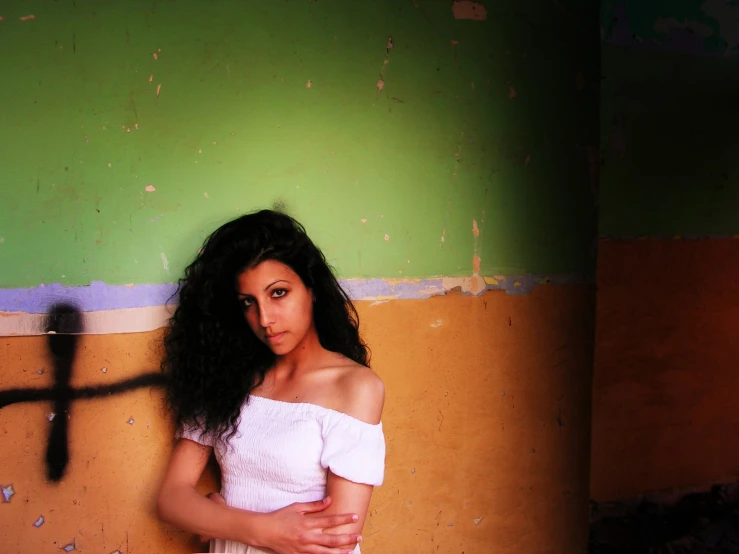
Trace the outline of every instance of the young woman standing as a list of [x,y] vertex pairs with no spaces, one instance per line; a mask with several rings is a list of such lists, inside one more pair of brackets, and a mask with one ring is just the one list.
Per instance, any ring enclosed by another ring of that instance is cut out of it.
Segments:
[[[245,554],[276,552],[280,554],[321,554],[360,553],[359,543],[373,487],[381,485],[384,477],[385,443],[381,419],[384,400],[384,384],[368,366],[369,351],[359,335],[357,313],[320,252],[297,222],[285,214],[265,210],[240,217],[220,227],[208,239],[180,283],[179,300],[165,343],[164,371],[168,378],[167,400],[179,434],[157,501],[160,519],[201,536],[211,537],[210,552]],[[222,492],[206,498],[194,489],[213,450],[222,472]]]

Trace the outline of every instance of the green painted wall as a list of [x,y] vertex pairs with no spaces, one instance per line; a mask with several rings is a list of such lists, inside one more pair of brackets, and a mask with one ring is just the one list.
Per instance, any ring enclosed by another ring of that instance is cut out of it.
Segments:
[[[0,287],[22,287],[54,282],[77,286],[99,279],[111,284],[169,282],[177,278],[208,230],[242,212],[279,203],[303,222],[343,277],[417,277],[472,274],[472,256],[481,256],[481,274],[566,273],[590,270],[595,222],[587,150],[597,143],[597,33],[583,31],[585,20],[596,31],[595,14],[576,4],[567,12],[557,3],[488,2],[487,21],[455,20],[448,1],[332,0],[102,2],[90,0],[25,1],[3,2],[0,26],[0,234]],[[394,48],[386,53],[387,35],[393,36]],[[382,74],[385,89],[378,92],[377,83]],[[473,237],[473,218],[481,235]]]
[[739,7],[722,0],[694,0],[645,2],[630,0],[604,3],[601,25],[607,43],[603,45],[602,68],[602,156],[599,234],[620,237],[694,235],[732,235],[739,232],[739,158],[737,154],[739,67]]

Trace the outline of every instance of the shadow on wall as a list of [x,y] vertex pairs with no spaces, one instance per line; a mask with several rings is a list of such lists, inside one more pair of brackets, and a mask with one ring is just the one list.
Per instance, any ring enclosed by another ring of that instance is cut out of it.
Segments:
[[[64,475],[69,463],[68,424],[71,415],[72,401],[79,399],[89,399],[118,394],[143,387],[164,385],[164,377],[160,373],[152,372],[109,385],[75,388],[71,386],[74,361],[78,346],[79,337],[84,331],[81,311],[72,304],[60,303],[52,306],[47,318],[46,329],[48,336],[47,344],[54,371],[53,384],[47,388],[19,388],[0,391],[0,409],[12,404],[23,402],[52,401],[52,410],[48,417],[51,423],[51,427],[46,448],[46,466],[48,479],[58,483]],[[4,501],[9,501],[13,493],[12,486],[3,488]]]

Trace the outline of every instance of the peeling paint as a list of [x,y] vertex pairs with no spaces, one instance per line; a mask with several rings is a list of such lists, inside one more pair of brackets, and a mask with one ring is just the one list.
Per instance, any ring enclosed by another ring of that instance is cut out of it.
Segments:
[[38,519],[33,523],[33,526],[37,528],[41,527],[44,524],[45,520],[45,519],[43,515],[40,515]]
[[[650,29],[642,24],[637,31],[630,21],[630,13],[639,12],[641,7],[637,2],[630,3],[621,2],[605,10],[602,16],[612,23],[602,30],[602,39],[612,45],[633,47],[648,51],[657,51],[714,57],[727,57],[736,56],[739,52],[739,6],[726,0],[704,0],[698,3],[703,16],[679,6],[674,6],[679,13],[657,17]],[[710,21],[698,21],[705,18]],[[718,28],[718,33],[713,29]]]
[[19,18],[21,22],[22,21],[24,22],[26,21],[35,20],[37,16],[33,15],[27,15]]
[[3,500],[6,503],[10,502],[11,498],[13,497],[15,493],[13,485],[12,484],[6,487],[1,485],[2,490]]
[[463,19],[479,21],[487,20],[487,14],[485,6],[481,3],[468,0],[460,0],[453,2],[452,7],[453,14],[455,19]]
[[143,189],[147,192],[152,192],[156,191],[156,188],[152,185],[148,185]]
[[70,552],[76,550],[76,539],[73,539],[72,542],[66,545],[61,549],[65,551],[66,552]]

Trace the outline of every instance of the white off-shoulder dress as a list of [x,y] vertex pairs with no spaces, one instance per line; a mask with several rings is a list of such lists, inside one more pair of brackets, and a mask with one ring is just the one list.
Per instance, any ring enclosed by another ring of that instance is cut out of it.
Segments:
[[[222,484],[221,494],[229,506],[263,513],[277,510],[293,503],[319,500],[325,497],[328,471],[353,482],[377,486],[383,483],[385,464],[385,440],[382,423],[370,424],[343,413],[313,404],[284,402],[253,395],[243,405],[236,434],[226,443],[196,429],[181,429],[177,435],[213,448],[221,470]],[[264,550],[229,540],[213,539],[210,545],[210,553],[247,554],[264,554]],[[361,554],[358,545],[353,553]]]

